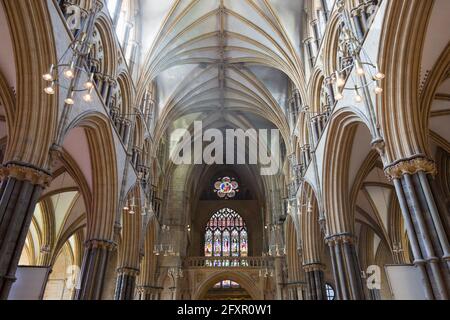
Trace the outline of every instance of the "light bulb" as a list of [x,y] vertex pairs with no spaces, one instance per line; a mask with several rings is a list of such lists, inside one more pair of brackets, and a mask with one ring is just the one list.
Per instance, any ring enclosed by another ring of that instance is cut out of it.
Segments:
[[41,77],[46,81],[53,81],[53,76],[49,73],[45,74]]
[[55,93],[54,83],[52,83],[52,84],[44,89],[44,92],[49,95],[54,95]]
[[83,100],[86,102],[91,102],[92,100],[92,96],[88,93],[83,96]]
[[90,102],[92,101],[92,97],[91,92],[92,94],[92,88],[83,96],[83,100],[86,102]]
[[135,213],[135,211],[134,210],[130,210],[129,213],[130,215],[134,215]]
[[54,79],[53,80],[53,75],[54,65],[51,65],[49,72],[45,74],[42,76],[45,81],[53,81]]
[[65,103],[68,105],[73,105],[74,103],[74,101],[73,96],[70,96],[65,99]]
[[337,82],[336,82],[338,87],[343,87],[345,84],[345,79],[341,77],[339,77],[337,78]]
[[335,100],[339,101],[343,99],[344,97],[342,93],[338,92],[335,96]]
[[63,73],[66,78],[70,80],[74,78],[75,76],[75,71],[74,69],[75,63],[72,61],[69,68],[65,70],[64,71]]
[[363,76],[365,73],[365,72],[360,61],[356,60],[355,67],[356,65],[356,71],[359,76]]
[[383,93],[383,89],[381,87],[377,86],[374,90],[375,94],[377,94],[378,95]]
[[94,74],[92,73],[89,79],[85,84],[85,86],[84,84],[85,88],[89,90],[93,88],[94,87],[94,83],[93,80]]
[[85,87],[86,89],[90,89],[93,88],[94,85],[93,82],[89,81],[85,83]]
[[69,78],[69,80],[74,78],[74,70],[72,69],[67,69],[64,71],[64,75],[68,80]]
[[355,102],[360,103],[362,102],[362,98],[358,93],[355,97]]
[[378,70],[374,77],[375,77],[376,80],[383,80],[385,78],[385,74],[384,74]]
[[357,73],[359,76],[363,76],[365,73],[364,69],[362,68],[357,68]]

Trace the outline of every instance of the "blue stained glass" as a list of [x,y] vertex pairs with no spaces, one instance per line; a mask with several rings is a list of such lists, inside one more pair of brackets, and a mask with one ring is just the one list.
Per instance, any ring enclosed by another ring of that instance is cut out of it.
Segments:
[[219,230],[217,230],[214,234],[214,256],[221,256],[222,249],[221,246],[221,234]]
[[229,231],[224,231],[222,240],[223,244],[222,250],[224,258],[230,256],[230,235]]
[[[205,256],[208,257],[214,256],[215,257],[244,257],[248,256],[248,236],[246,224],[240,215],[232,209],[224,208],[215,213],[207,224],[205,232]],[[219,260],[213,264],[219,266],[228,266],[229,262],[227,265],[222,265]],[[240,263],[236,261],[236,266]],[[232,262],[233,266],[235,262]]]
[[205,256],[207,257],[211,257],[212,255],[212,233],[209,229],[205,234]]
[[244,229],[241,233],[240,238],[240,248],[241,256],[246,257],[248,254],[248,236],[246,231]]

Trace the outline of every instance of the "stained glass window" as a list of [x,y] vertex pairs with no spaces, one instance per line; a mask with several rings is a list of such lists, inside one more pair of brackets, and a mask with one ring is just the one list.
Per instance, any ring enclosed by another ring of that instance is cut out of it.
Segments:
[[205,256],[212,256],[212,233],[210,230],[206,232],[205,237]]
[[222,178],[221,178],[215,183],[214,188],[214,192],[218,194],[216,195],[220,198],[225,199],[229,199],[234,198],[239,191],[239,185],[237,181],[233,178],[228,177],[224,177]]
[[216,284],[213,288],[216,289],[239,289],[241,286],[237,283],[233,281],[229,280],[225,280]]
[[[205,247],[204,251],[206,257],[248,257],[248,232],[245,222],[239,214],[233,210],[228,208],[224,208],[215,213],[207,224],[205,231]],[[230,266],[228,265],[222,265],[225,263],[229,264],[229,262],[222,262],[218,261],[214,266]],[[236,263],[240,263],[237,260]]]

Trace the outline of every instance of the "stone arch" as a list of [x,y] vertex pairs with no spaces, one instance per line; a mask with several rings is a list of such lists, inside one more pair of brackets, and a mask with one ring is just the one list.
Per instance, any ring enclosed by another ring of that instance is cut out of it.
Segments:
[[285,227],[286,233],[285,237],[287,266],[289,283],[297,283],[302,281],[303,279],[301,267],[300,245],[300,233],[298,232],[298,228],[293,217],[289,215],[285,223]]
[[325,55],[324,56],[324,71],[326,75],[332,75],[338,68],[338,63],[337,59],[338,53],[338,47],[341,29],[340,29],[342,21],[340,15],[335,11],[333,15],[330,18],[328,30],[325,36],[323,46]]
[[421,54],[416,53],[422,51],[426,30],[434,2],[428,1],[416,1],[401,0],[388,2],[381,40],[379,57],[381,68],[388,76],[385,83],[385,93],[382,99],[382,103],[378,104],[378,118],[386,140],[386,162],[390,164],[397,160],[418,155],[423,155],[430,158],[427,140],[427,133],[423,131],[424,125],[419,113],[420,108],[418,96],[420,71],[420,64]]
[[311,77],[311,80],[309,88],[309,93],[310,111],[314,113],[314,114],[318,114],[321,113],[320,106],[320,93],[324,79],[323,71],[318,68],[316,69],[315,69]]
[[[96,70],[106,76],[115,77],[117,70],[117,51],[115,43],[115,39],[113,37],[113,27],[110,22],[109,18],[102,12],[97,19],[95,25],[96,31],[98,31],[98,40],[102,47],[103,59],[100,65],[100,69]],[[95,49],[100,50],[100,47]]]
[[128,199],[127,204],[128,210],[122,210],[122,240],[119,246],[119,252],[118,261],[119,267],[139,270],[140,255],[141,251],[142,212],[143,202],[141,190],[139,184],[136,184],[128,193],[126,197]]
[[300,206],[299,210],[302,240],[303,264],[306,265],[321,264],[322,262],[321,255],[324,249],[324,236],[325,236],[320,228],[319,206],[317,200],[314,189],[312,187],[309,183],[305,182],[303,185],[303,191],[300,200]]
[[353,231],[354,224],[352,219],[353,214],[348,200],[349,194],[344,190],[349,190],[348,182],[349,160],[354,137],[359,123],[368,127],[365,123],[363,116],[351,108],[342,108],[334,116],[331,121],[326,141],[324,154],[322,179],[323,183],[324,204],[327,221],[327,231],[328,235],[340,234]]
[[159,291],[156,287],[157,283],[157,276],[158,258],[154,252],[155,247],[158,243],[158,237],[159,223],[155,216],[152,216],[149,221],[146,228],[143,248],[144,254],[141,264],[141,272],[138,279],[138,292],[140,296],[141,300],[154,300],[158,297]]
[[120,109],[120,114],[125,118],[130,118],[131,114],[135,111],[133,106],[134,106],[133,88],[132,81],[128,73],[122,72],[117,78],[117,88],[120,92],[121,104],[115,107]]
[[5,123],[6,129],[6,146],[8,145],[8,141],[10,136],[10,132],[14,127],[14,112],[16,100],[8,82],[4,75],[0,71],[0,105],[4,108],[5,112],[5,118],[0,120]]
[[[26,163],[42,169],[47,169],[49,158],[49,150],[56,132],[57,116],[57,101],[56,96],[49,96],[42,94],[41,82],[41,76],[55,58],[56,53],[53,35],[50,23],[50,16],[46,2],[36,1],[26,2],[8,1],[3,3],[3,8],[9,24],[11,37],[13,44],[17,78],[16,92],[18,97],[15,103],[14,119],[8,121],[15,126],[9,128],[9,141],[16,141],[14,145],[8,144],[5,156],[6,161]],[[9,108],[13,100],[7,99],[6,107]],[[47,126],[41,126],[44,122]],[[8,118],[12,116],[9,112]]]
[[253,300],[263,300],[263,293],[260,288],[255,285],[255,280],[250,276],[245,274],[234,272],[218,272],[211,275],[202,282],[198,287],[196,291],[193,296],[193,300],[201,300],[212,287],[217,283],[224,280],[230,280],[239,283],[249,294]]
[[118,197],[118,185],[117,160],[114,140],[110,125],[110,120],[105,115],[98,113],[83,114],[72,123],[71,129],[79,127],[84,129],[87,139],[91,158],[93,191],[92,189],[92,202],[87,204],[88,232],[88,239],[94,239],[113,240],[113,230],[117,207]]

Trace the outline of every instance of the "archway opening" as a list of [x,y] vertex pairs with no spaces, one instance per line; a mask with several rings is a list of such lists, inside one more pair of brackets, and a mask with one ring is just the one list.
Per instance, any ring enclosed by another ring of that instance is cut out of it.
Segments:
[[217,283],[211,288],[207,292],[203,300],[250,300],[252,299],[249,293],[238,283],[234,281],[230,280],[224,280]]

